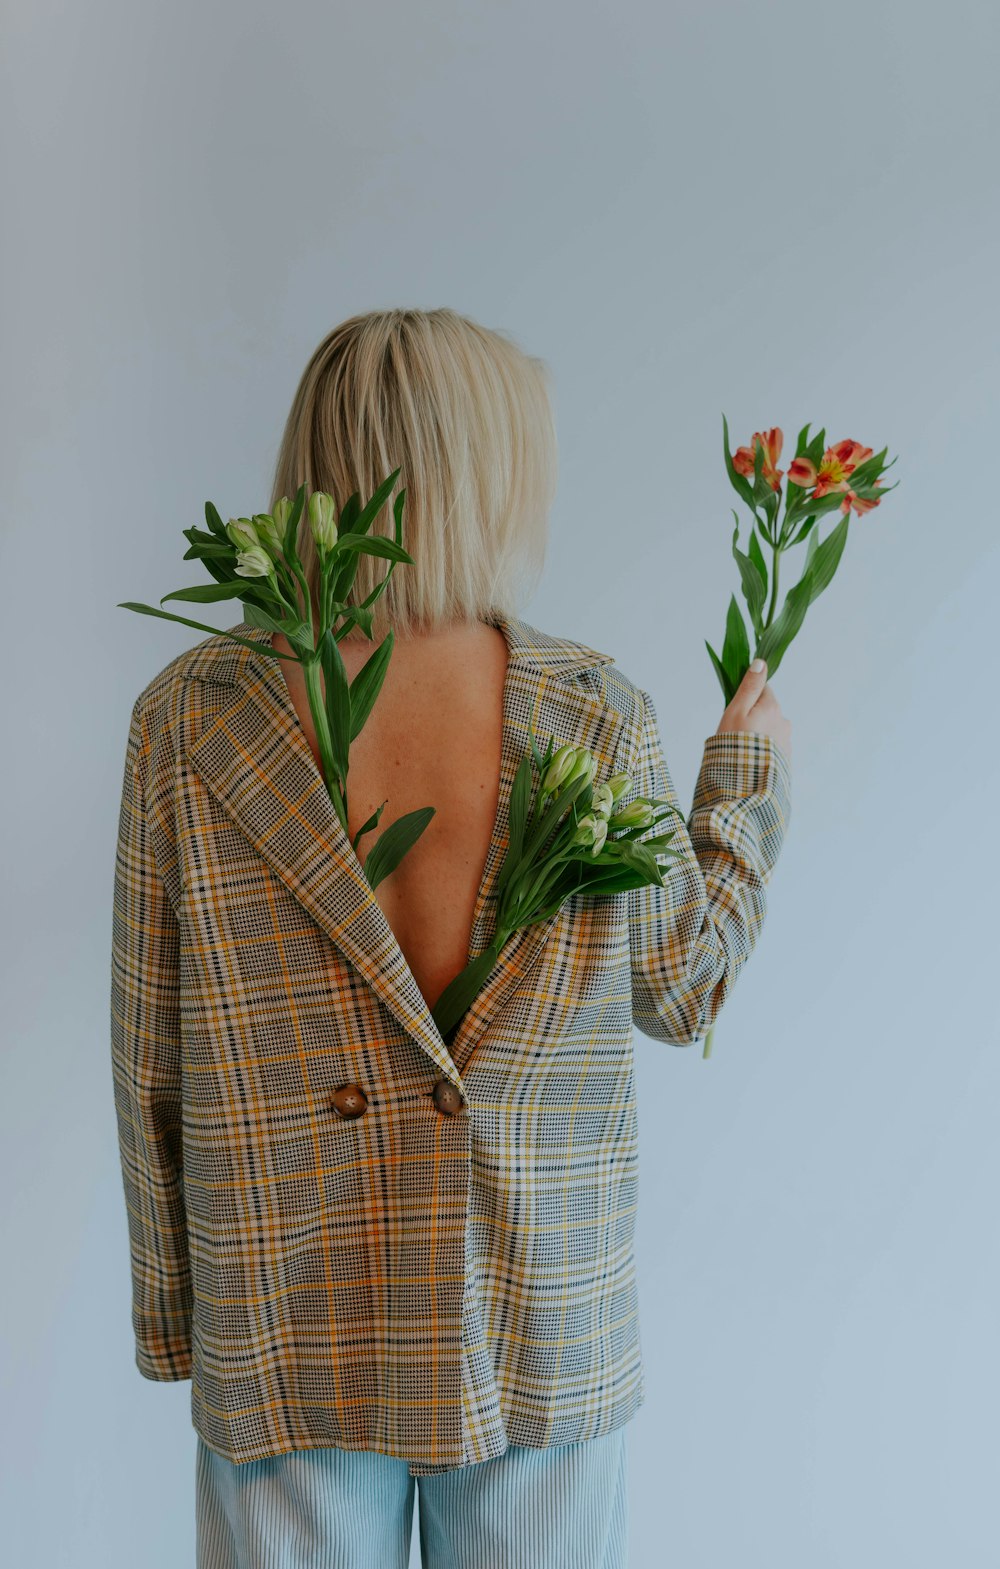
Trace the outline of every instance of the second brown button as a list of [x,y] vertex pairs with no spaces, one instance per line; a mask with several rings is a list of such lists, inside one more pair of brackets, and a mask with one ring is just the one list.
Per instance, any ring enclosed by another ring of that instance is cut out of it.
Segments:
[[441,1078],[434,1084],[433,1097],[436,1105],[440,1111],[450,1115],[460,1110],[464,1103],[459,1090],[448,1078]]

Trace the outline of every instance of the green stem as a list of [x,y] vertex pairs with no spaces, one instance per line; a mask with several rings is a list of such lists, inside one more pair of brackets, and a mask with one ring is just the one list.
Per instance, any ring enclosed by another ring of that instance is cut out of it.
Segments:
[[334,759],[332,738],[323,690],[321,662],[318,656],[301,661],[309,703],[321,757],[325,781],[339,818],[346,832],[349,832],[346,793],[346,780],[342,788]]
[[774,543],[773,548],[772,587],[771,599],[764,626],[769,626],[774,616],[778,587],[781,552],[780,544]]

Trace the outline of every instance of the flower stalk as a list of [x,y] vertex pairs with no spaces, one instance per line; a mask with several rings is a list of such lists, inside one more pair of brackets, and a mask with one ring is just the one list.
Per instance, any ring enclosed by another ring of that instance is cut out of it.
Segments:
[[[882,473],[895,462],[885,464],[886,448],[877,453],[851,438],[826,446],[825,428],[810,439],[808,423],[799,433],[787,474],[779,467],[784,433],[778,426],[754,433],[749,444],[730,452],[728,425],[723,415],[724,458],[731,485],[753,515],[747,551],[739,549],[740,520],[737,515],[731,544],[750,621],[750,633],[734,594],[730,599],[721,654],[705,641],[728,707],[754,658],[765,659],[769,679],[775,675],[783,657],[803,623],[808,607],[831,583],[845,547],[851,512],[862,515],[872,511],[895,486],[883,488]],[[778,589],[782,556],[805,541],[804,570],[778,610]],[[842,516],[824,540],[819,540],[819,519],[837,509]],[[705,1038],[703,1057],[710,1056],[715,1024]],[[769,575],[763,547],[771,550],[771,570]],[[783,500],[784,518],[777,522]]]

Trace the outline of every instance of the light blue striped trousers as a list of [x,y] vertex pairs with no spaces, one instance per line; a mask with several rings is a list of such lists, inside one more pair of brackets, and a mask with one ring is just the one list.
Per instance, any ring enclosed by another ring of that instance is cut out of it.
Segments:
[[626,1569],[628,1534],[626,1425],[598,1438],[545,1448],[514,1446],[484,1462],[421,1476],[410,1475],[406,1461],[376,1452],[321,1448],[292,1452],[238,1465],[216,1454],[198,1437],[196,1467],[197,1569],[408,1569],[415,1494],[419,1489],[418,1531],[423,1569]]

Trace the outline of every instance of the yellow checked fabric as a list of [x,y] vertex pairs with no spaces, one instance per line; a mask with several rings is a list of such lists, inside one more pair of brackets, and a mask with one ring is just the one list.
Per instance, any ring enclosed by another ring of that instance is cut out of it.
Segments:
[[[542,1447],[596,1437],[627,1422],[644,1399],[633,1242],[637,1197],[637,1111],[633,1069],[633,1025],[656,1040],[686,1046],[705,1036],[753,948],[765,917],[765,893],[790,817],[788,757],[771,739],[746,731],[707,739],[688,826],[674,818],[682,859],[670,863],[667,887],[568,902],[557,914],[512,936],[449,1047],[445,1044],[329,799],[275,659],[217,633],[173,660],[136,698],[128,736],[115,870],[111,994],[112,1068],[130,1246],[136,1363],[147,1379],[192,1379],[192,1424],[210,1448],[238,1463],[322,1445],[387,1453],[419,1475],[481,1461],[514,1444]],[[635,793],[677,799],[664,762],[652,700],[603,653],[498,615],[508,645],[500,803],[475,908],[470,954],[485,948],[494,928],[493,885],[507,845],[509,791],[530,735],[587,745],[603,774],[628,769]],[[337,1091],[350,1084],[368,1101],[360,1115],[345,1115]],[[229,629],[263,646],[269,634],[243,621]]]

